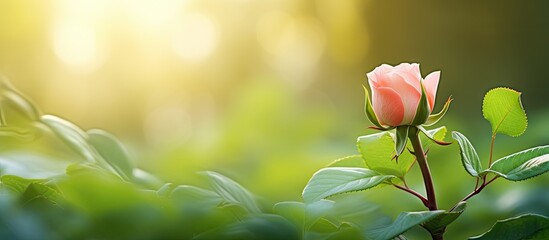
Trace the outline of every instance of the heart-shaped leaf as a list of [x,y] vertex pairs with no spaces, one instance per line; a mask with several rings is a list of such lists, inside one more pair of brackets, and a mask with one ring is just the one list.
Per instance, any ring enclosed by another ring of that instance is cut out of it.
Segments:
[[481,164],[480,160],[476,151],[474,147],[464,135],[456,131],[452,131],[452,136],[458,143],[460,147],[460,152],[462,163],[467,172],[474,177],[478,177],[483,170]]
[[338,194],[349,192],[365,190],[376,186],[384,181],[395,177],[390,175],[383,175],[369,169],[363,168],[333,167],[322,169],[315,173],[312,177],[303,191],[302,195],[306,203],[310,203]]
[[392,160],[395,155],[395,140],[390,132],[380,132],[382,133],[373,134],[359,137],[357,140],[357,146],[367,166],[367,168],[385,175],[392,175],[401,178],[403,178],[413,164],[415,159],[412,155],[405,151],[398,159],[398,161]]
[[485,171],[495,173],[506,179],[513,181],[519,181],[534,177],[549,171],[549,145],[545,146],[541,146],[525,150],[502,158],[494,162],[490,168]]
[[520,135],[527,129],[527,118],[520,99],[521,93],[508,88],[496,88],[489,91],[484,97],[482,110],[484,117],[491,123],[493,134],[500,133],[515,137]]

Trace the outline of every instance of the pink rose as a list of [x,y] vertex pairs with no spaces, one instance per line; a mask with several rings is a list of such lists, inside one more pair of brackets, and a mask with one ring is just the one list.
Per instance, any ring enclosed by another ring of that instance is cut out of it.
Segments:
[[380,123],[381,124],[391,126],[410,125],[414,119],[421,96],[421,87],[420,82],[422,82],[425,89],[429,106],[429,114],[433,109],[440,76],[440,71],[432,72],[423,79],[420,72],[419,64],[415,63],[411,64],[407,63],[402,63],[395,67],[385,64],[377,67],[367,75],[372,92],[372,103],[373,109]]

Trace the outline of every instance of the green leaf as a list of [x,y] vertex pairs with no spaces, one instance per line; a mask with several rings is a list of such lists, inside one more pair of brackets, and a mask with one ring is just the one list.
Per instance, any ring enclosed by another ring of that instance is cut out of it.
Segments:
[[406,146],[407,141],[408,137],[408,133],[410,126],[398,126],[396,129],[396,140],[395,149],[396,153],[395,153],[397,157],[401,155],[403,151]]
[[121,142],[115,137],[111,134],[103,130],[97,129],[87,130],[88,137],[88,141],[107,162],[118,172],[124,179],[129,180],[133,177],[133,170],[134,166],[130,157],[127,151]]
[[170,193],[170,197],[175,200],[184,203],[193,203],[206,208],[208,207],[211,208],[218,206],[224,201],[217,193],[210,190],[205,189],[194,186],[186,185],[179,185],[173,189]]
[[430,232],[434,234],[442,235],[444,232],[447,226],[456,220],[464,211],[466,207],[466,202],[459,202],[452,210],[445,212],[422,224],[422,226]]
[[368,91],[366,87],[364,85],[363,87],[365,94],[365,108],[364,110],[366,115],[371,122],[376,126],[380,128],[384,128],[379,122],[371,104]]
[[496,239],[501,240],[531,239],[546,239],[549,234],[549,219],[543,216],[534,214],[526,214],[517,217],[504,220],[497,221],[493,227],[487,232],[479,236],[469,238],[469,239],[484,240]]
[[134,168],[133,171],[134,182],[150,188],[153,189],[157,189],[163,186],[165,183],[157,177],[150,173],[139,168]]
[[40,179],[28,179],[13,175],[4,175],[0,177],[0,180],[4,186],[17,193],[23,193],[25,190],[31,183],[36,182],[43,182],[46,180]]
[[72,123],[56,116],[50,115],[45,115],[41,117],[41,121],[48,127],[52,130],[54,134],[64,141],[67,145],[80,155],[90,162],[97,162],[97,156],[95,151],[87,142],[88,138],[87,134],[82,130],[78,127]]
[[367,167],[361,155],[351,155],[353,156],[349,156],[338,159],[329,164],[327,167],[358,167],[365,168]]
[[423,125],[424,126],[431,126],[435,124],[442,119],[448,110],[450,105],[450,104],[453,100],[450,96],[445,103],[442,110],[439,113],[430,115],[427,120]]
[[385,175],[393,175],[402,178],[409,170],[415,161],[415,158],[410,154],[406,152],[399,157],[398,161],[391,160],[395,154],[395,141],[390,132],[382,132],[375,134],[362,136],[357,139],[357,146],[360,153],[367,166],[367,168]]
[[314,202],[337,194],[349,192],[365,190],[373,187],[383,182],[388,179],[392,178],[395,176],[384,175],[368,169],[362,168],[333,167],[322,169],[315,173],[312,177],[303,191],[302,195],[306,203]]
[[31,130],[25,129],[21,129],[14,127],[11,125],[2,125],[4,126],[0,126],[0,137],[11,137],[24,142],[29,142],[35,139],[37,134],[37,132]]
[[273,207],[273,212],[285,218],[296,225],[302,227],[304,223],[306,215],[305,210],[305,204],[301,202],[291,201],[284,201],[286,202],[282,202],[276,203]]
[[492,134],[501,133],[515,137],[520,135],[527,129],[527,117],[522,105],[520,97],[521,93],[508,88],[496,88],[489,91],[484,97],[482,110],[485,119],[489,121],[492,127]]
[[430,142],[434,142],[438,144],[439,145],[449,145],[452,143],[450,142],[444,142],[443,140],[447,131],[445,127],[441,127],[436,129],[431,130],[427,130],[422,126],[417,126],[417,127]]
[[61,194],[55,189],[51,187],[41,183],[35,182],[31,182],[26,189],[22,194],[19,200],[23,204],[27,204],[32,201],[37,199],[42,198],[49,201],[53,203],[55,203],[59,202],[62,198]]
[[460,147],[460,152],[462,163],[467,172],[471,175],[475,177],[479,176],[483,170],[480,160],[476,151],[474,147],[464,135],[456,131],[452,131],[452,136],[458,143]]
[[2,104],[2,108],[4,103],[11,107],[23,115],[27,118],[34,121],[39,120],[40,112],[35,105],[22,94],[4,77],[0,75],[0,97]]
[[412,120],[412,125],[417,126],[424,124],[427,120],[429,116],[430,112],[430,107],[428,102],[427,97],[423,83],[420,82],[422,92],[421,93],[421,97],[417,107],[415,116],[413,122]]
[[226,203],[237,205],[245,209],[250,213],[257,214],[262,213],[252,194],[246,189],[239,184],[232,180],[218,173],[210,171],[201,172],[210,179],[210,184],[214,191],[220,196],[221,196]]
[[388,225],[374,228],[367,229],[365,233],[368,237],[374,240],[386,240],[391,239],[398,236],[413,227],[428,221],[444,213],[441,209],[436,211],[410,212],[405,212],[400,214],[394,222]]
[[308,230],[312,228],[315,224],[316,223],[324,217],[333,209],[335,202],[329,200],[321,199],[321,200],[310,203],[305,205],[305,213],[304,230]]
[[543,174],[549,170],[549,145],[545,146],[541,146],[525,150],[502,158],[494,162],[487,172],[492,172],[505,178],[512,181],[520,181]]
[[12,175],[4,175],[0,177],[2,184],[14,192],[21,194],[19,200],[22,204],[26,204],[38,198],[43,198],[47,200],[55,203],[62,198],[59,192],[51,187],[44,184],[47,181],[43,179],[28,179]]

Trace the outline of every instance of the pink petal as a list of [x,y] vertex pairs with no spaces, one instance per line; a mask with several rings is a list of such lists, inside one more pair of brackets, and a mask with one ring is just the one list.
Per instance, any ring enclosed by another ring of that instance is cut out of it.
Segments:
[[424,81],[423,82],[427,95],[430,108],[431,112],[432,112],[434,107],[437,90],[440,77],[440,71],[435,71],[426,76]]
[[372,94],[373,100],[372,104],[375,112],[381,124],[392,126],[399,126],[404,118],[404,106],[401,98],[399,94],[395,91],[390,88],[384,87],[377,88],[373,88]]
[[402,122],[404,124],[409,124],[413,121],[421,95],[419,91],[407,81],[405,79],[400,73],[393,73],[386,75],[389,77],[380,82],[381,87],[387,87],[397,92],[400,97],[403,104],[404,110],[404,116]]
[[416,63],[412,64],[406,63],[402,63],[396,67],[395,73],[397,73],[405,79],[408,83],[416,88],[418,92],[421,92],[420,82],[422,78],[421,75],[419,68],[419,64]]

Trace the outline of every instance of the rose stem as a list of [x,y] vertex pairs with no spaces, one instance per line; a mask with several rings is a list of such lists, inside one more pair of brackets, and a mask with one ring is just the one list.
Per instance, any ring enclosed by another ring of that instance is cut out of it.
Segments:
[[426,190],[429,210],[436,210],[438,209],[436,201],[435,192],[429,167],[419,137],[419,132],[417,127],[411,126],[408,133],[408,137],[412,144],[416,158],[422,174]]

